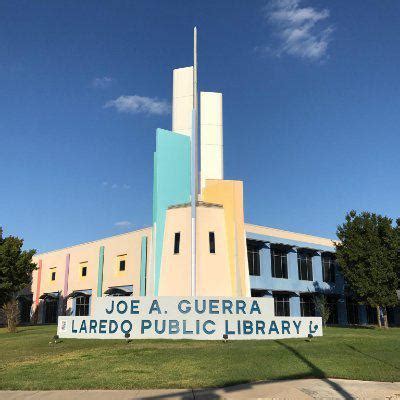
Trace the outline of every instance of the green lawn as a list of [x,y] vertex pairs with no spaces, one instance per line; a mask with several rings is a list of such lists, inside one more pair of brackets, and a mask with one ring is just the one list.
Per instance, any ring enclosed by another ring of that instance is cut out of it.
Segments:
[[18,334],[8,334],[4,329],[0,329],[0,389],[93,389],[98,388],[117,389],[140,388],[180,388],[222,386],[232,384],[264,380],[307,377],[330,377],[367,380],[400,381],[400,329],[393,328],[388,330],[364,329],[326,328],[324,337],[314,339],[310,342],[303,339],[222,342],[149,340],[134,341],[128,344],[124,341],[108,340],[84,340],[64,339],[56,345],[48,344],[56,330],[55,326],[22,327]]

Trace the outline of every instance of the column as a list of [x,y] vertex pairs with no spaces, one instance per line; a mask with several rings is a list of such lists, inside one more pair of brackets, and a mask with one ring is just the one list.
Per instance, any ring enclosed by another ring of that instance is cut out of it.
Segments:
[[97,292],[97,297],[102,297],[103,287],[103,277],[104,257],[104,246],[100,246],[99,253],[98,275]]
[[140,295],[145,297],[146,293],[146,281],[147,267],[146,269],[147,263],[147,238],[148,237],[144,236],[141,239],[141,260],[140,281]]

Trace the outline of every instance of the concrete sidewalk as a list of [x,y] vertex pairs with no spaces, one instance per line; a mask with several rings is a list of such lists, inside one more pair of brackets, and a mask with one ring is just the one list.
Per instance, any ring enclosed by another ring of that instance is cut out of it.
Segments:
[[190,389],[130,390],[120,390],[112,391],[106,390],[36,391],[0,391],[0,400],[95,400],[116,399],[121,400],[144,399],[199,399],[203,400],[222,399],[294,399],[298,400],[305,399],[381,399],[400,400],[400,383],[359,381],[338,379],[298,379],[300,380],[269,381],[211,389]]

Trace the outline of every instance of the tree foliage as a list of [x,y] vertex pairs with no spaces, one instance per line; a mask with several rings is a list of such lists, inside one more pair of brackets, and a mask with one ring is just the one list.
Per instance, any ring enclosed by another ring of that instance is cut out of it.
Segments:
[[342,272],[352,291],[359,300],[365,302],[373,307],[385,307],[395,305],[398,301],[396,291],[399,286],[399,262],[400,236],[399,219],[395,227],[391,218],[364,211],[358,215],[354,210],[346,215],[345,222],[337,228],[337,236],[341,242],[336,244],[336,254]]
[[36,264],[32,262],[32,258],[36,251],[37,250],[22,250],[23,240],[13,236],[3,237],[3,231],[0,227],[0,306],[2,306],[12,299],[15,294],[30,284],[32,273],[36,268]]

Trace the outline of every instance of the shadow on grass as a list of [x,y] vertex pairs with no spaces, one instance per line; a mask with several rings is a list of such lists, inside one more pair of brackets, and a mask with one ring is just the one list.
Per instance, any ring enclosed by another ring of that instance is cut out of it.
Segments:
[[355,347],[351,345],[345,344],[345,346],[358,353],[375,360],[387,365],[397,370],[400,370],[400,368],[388,362],[377,357],[371,355],[367,353],[363,352]]
[[[203,398],[208,400],[221,399],[226,396],[217,393],[217,390],[222,391],[225,393],[234,393],[253,388],[259,385],[273,384],[281,381],[283,384],[285,380],[293,379],[316,378],[321,378],[337,393],[344,399],[353,399],[355,398],[339,384],[330,380],[326,375],[324,371],[314,364],[297,350],[282,341],[275,341],[276,343],[292,353],[308,367],[311,369],[310,373],[299,374],[283,377],[281,379],[261,382],[235,381],[226,382],[226,388],[204,389],[195,390],[191,389],[168,394],[142,397],[145,399],[159,399],[178,398],[183,400],[190,399],[199,399]],[[234,386],[227,386],[229,385],[236,385]]]
[[300,360],[310,368],[312,376],[323,378],[335,391],[346,399],[353,399],[354,397],[349,393],[341,386],[337,383],[330,380],[326,375],[324,371],[314,364],[309,360],[302,354],[297,350],[282,341],[276,341],[276,343],[283,347],[292,353]]

